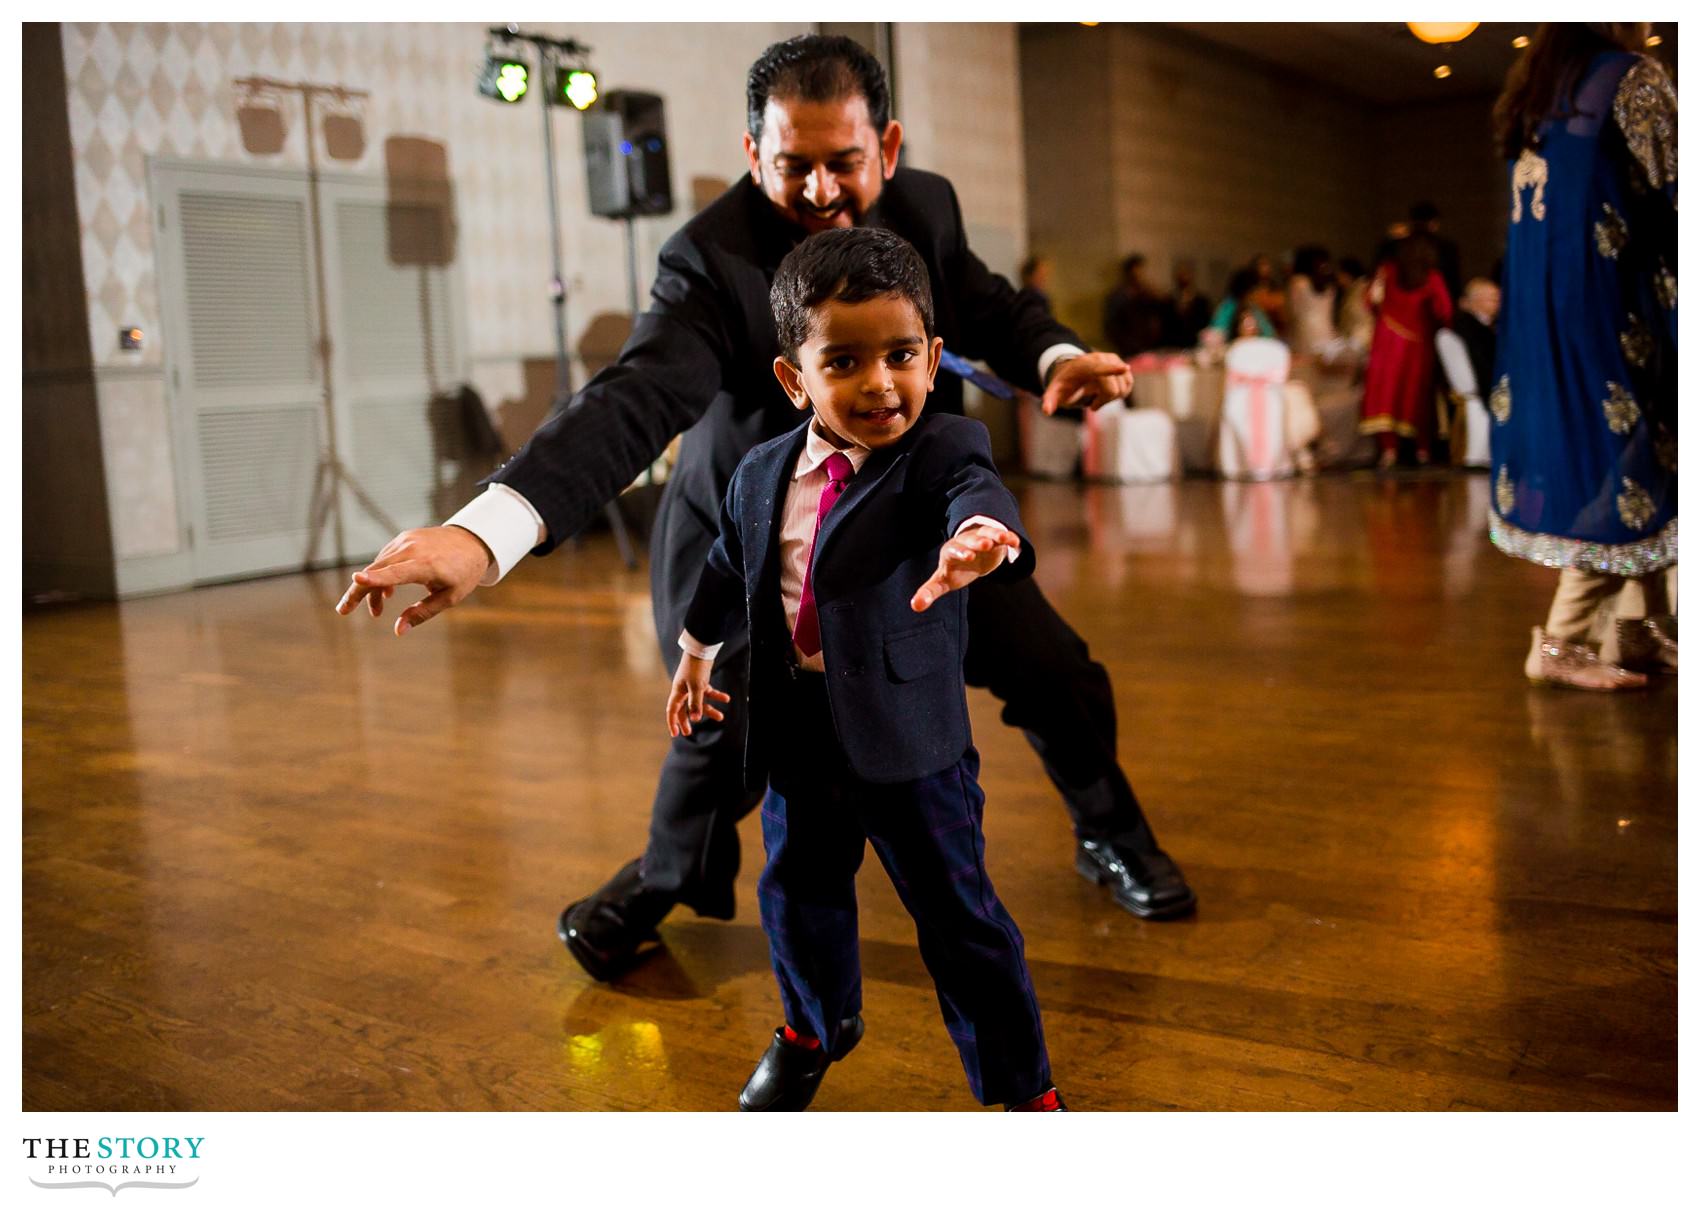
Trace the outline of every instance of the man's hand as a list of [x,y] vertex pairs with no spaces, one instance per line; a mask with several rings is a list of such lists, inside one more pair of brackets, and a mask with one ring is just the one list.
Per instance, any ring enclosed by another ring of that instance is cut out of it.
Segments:
[[706,701],[711,699],[724,703],[730,703],[731,695],[708,685],[713,662],[684,653],[674,677],[666,705],[666,717],[671,737],[690,736],[692,722],[700,722],[705,714],[714,721],[724,721],[723,713]]
[[479,584],[495,558],[481,539],[461,527],[443,526],[405,531],[390,541],[367,567],[354,574],[350,585],[335,607],[338,614],[349,615],[364,597],[373,618],[381,616],[384,603],[399,585],[414,584],[428,588],[429,596],[402,611],[393,627],[398,637],[465,599]]
[[1052,415],[1061,407],[1075,406],[1093,409],[1130,394],[1133,386],[1132,373],[1126,362],[1113,353],[1096,352],[1072,356],[1058,362],[1052,372],[1042,398],[1042,407],[1045,414]]
[[918,613],[925,611],[943,595],[962,588],[998,567],[1005,555],[1014,560],[1020,553],[1020,537],[1013,532],[1000,527],[979,525],[966,529],[945,543],[941,549],[938,568],[929,580],[918,589],[911,601],[912,610]]

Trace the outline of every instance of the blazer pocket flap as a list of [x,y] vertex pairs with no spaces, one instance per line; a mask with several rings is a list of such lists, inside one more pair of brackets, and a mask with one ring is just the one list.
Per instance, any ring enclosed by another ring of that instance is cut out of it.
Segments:
[[911,681],[945,666],[950,658],[950,648],[943,624],[934,622],[918,629],[889,637],[885,643],[885,657],[889,674],[897,682]]

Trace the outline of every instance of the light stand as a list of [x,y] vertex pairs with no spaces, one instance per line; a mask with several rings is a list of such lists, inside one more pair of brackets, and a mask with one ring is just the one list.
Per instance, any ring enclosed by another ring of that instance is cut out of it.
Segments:
[[331,354],[332,350],[327,303],[316,138],[313,108],[315,97],[332,96],[340,103],[370,95],[364,91],[304,82],[288,82],[262,77],[243,77],[233,82],[253,94],[265,91],[292,92],[302,97],[307,148],[309,196],[309,230],[313,256],[319,336],[316,342],[324,419],[324,435],[312,488],[309,536],[303,566],[311,569],[326,522],[333,524],[337,562],[345,561],[345,539],[339,488],[347,488],[367,514],[392,534],[400,530],[364,490],[340,457],[337,446]]
[[[566,337],[566,290],[562,267],[551,112],[555,105],[545,96],[541,105],[551,258],[550,295],[553,309],[557,364],[555,394],[550,407],[551,416],[568,405],[572,392]],[[559,56],[583,57],[591,48],[571,39],[560,39],[524,32],[513,26],[491,28],[488,32],[493,39],[528,42],[538,50],[538,77],[546,89],[552,88]],[[605,505],[604,514],[612,532],[622,559],[628,569],[637,568],[636,556],[616,497]]]

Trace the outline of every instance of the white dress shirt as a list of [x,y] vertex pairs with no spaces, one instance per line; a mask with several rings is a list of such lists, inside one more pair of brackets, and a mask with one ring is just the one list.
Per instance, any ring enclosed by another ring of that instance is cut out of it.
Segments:
[[[547,530],[540,514],[522,494],[504,484],[495,483],[446,521],[445,525],[458,526],[478,536],[495,558],[480,582],[482,586],[493,585],[502,579],[520,559],[546,539]],[[1044,384],[1054,366],[1065,358],[1084,354],[1083,349],[1068,343],[1060,343],[1047,348],[1041,355],[1038,364],[1040,382]]]

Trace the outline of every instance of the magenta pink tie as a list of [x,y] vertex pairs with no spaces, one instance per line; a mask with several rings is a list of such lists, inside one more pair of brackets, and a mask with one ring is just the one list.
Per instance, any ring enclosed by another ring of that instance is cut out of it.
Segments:
[[796,648],[807,657],[821,652],[820,629],[812,581],[814,550],[823,523],[828,513],[842,495],[853,472],[851,461],[843,453],[835,451],[828,456],[824,465],[829,480],[820,494],[814,535],[811,542],[793,638]]

